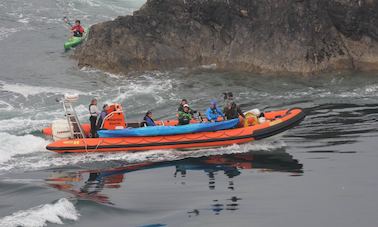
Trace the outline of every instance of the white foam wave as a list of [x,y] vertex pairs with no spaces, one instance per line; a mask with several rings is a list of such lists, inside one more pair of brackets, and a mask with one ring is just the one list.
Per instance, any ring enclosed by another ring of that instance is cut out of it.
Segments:
[[205,69],[213,69],[211,70],[217,69],[217,64],[213,63],[215,64],[203,65],[201,65],[200,68]]
[[28,133],[38,130],[39,130],[47,125],[51,124],[51,120],[46,119],[42,120],[38,119],[33,119],[25,117],[15,117],[15,118],[0,120],[0,132],[16,132],[17,134]]
[[4,101],[0,100],[0,110],[3,111],[9,111],[14,110],[14,107],[10,104]]
[[118,14],[125,15],[130,14],[138,8],[140,7],[137,6],[136,8],[130,7],[126,7],[118,6],[111,4],[106,4],[106,7]]
[[368,85],[364,87],[355,89],[354,88],[353,92],[346,92],[346,94],[351,93],[355,96],[377,96],[378,94],[378,85],[376,84],[371,84],[373,85]]
[[[172,90],[176,83],[175,79],[167,78],[160,78],[150,77],[144,76],[143,78],[139,78],[136,80],[128,80],[126,85],[122,85],[118,87],[118,94],[113,98],[106,101],[111,102],[122,102],[131,97],[138,95],[151,95],[155,100],[158,104],[176,98],[176,95],[168,91]],[[161,97],[161,94],[167,94],[163,97],[165,98]]]
[[17,21],[23,24],[28,24],[30,19],[31,18],[25,17],[24,17],[23,13],[19,14],[18,17],[19,19]]
[[98,73],[103,71],[100,70],[95,68],[84,66],[85,67],[81,67],[80,70],[80,71],[88,73]]
[[30,19],[28,18],[24,18],[17,20],[17,21],[24,24],[28,24]]
[[20,226],[25,227],[40,227],[45,226],[49,223],[58,224],[64,224],[62,219],[72,220],[74,221],[78,220],[80,215],[73,204],[65,198],[60,198],[56,203],[52,204],[46,204],[31,208],[27,210],[22,210],[0,219],[0,226],[9,227],[16,227]]
[[20,30],[16,28],[12,28],[0,27],[0,40],[2,40],[9,37],[12,33],[15,33],[19,31]]
[[[109,9],[119,15],[120,14],[124,15],[127,14],[128,14],[135,10],[137,8],[128,7],[118,6],[113,3],[112,4],[108,4],[107,2],[95,0],[75,0],[78,2],[82,4],[85,4],[91,7],[98,7],[105,8]],[[128,5],[127,3],[126,5]],[[138,6],[137,7],[138,9]]]
[[349,90],[350,91],[340,90],[338,91],[331,88],[312,88],[310,87],[305,90],[297,90],[285,92],[283,95],[275,95],[268,93],[260,92],[256,93],[252,92],[249,92],[249,96],[266,97],[273,97],[277,99],[281,99],[290,100],[297,99],[305,97],[309,97],[314,98],[314,97],[325,98],[333,97],[344,98],[369,98],[378,96],[378,85],[374,84],[373,85],[369,85],[362,87]]
[[109,76],[110,78],[119,79],[123,76],[120,74],[114,74],[107,72],[105,72],[105,75]]
[[150,96],[151,98],[155,100],[155,103],[160,104],[167,101],[176,100],[177,96],[172,90],[176,87],[179,82],[176,80],[169,77],[164,73],[156,71],[147,73],[143,75],[134,77],[127,76],[120,74],[114,74],[87,67],[84,67],[80,70],[89,74],[101,75],[105,75],[109,77],[109,82],[113,85],[104,88],[95,92],[95,93],[101,97],[111,97],[102,101],[105,103],[109,103],[116,102],[121,103],[128,100],[132,99],[137,96],[142,95]]
[[240,145],[236,145],[218,148],[191,150],[181,151],[183,150],[157,150],[131,153],[127,152],[105,153],[93,153],[71,154],[67,154],[63,155],[50,152],[39,152],[37,155],[18,157],[17,160],[12,160],[6,163],[6,165],[0,166],[0,170],[6,171],[13,170],[36,170],[54,167],[59,167],[63,166],[88,164],[96,162],[121,161],[132,163],[147,162],[145,161],[154,162],[169,161],[178,160],[190,157],[198,157],[223,154],[244,153],[250,151],[262,151],[267,152],[274,151],[287,145],[283,142],[271,141],[258,141],[257,142]]
[[[92,76],[91,74],[100,75],[105,75],[109,77],[109,83],[111,83],[111,87],[106,87],[103,89],[96,91],[96,94],[100,94],[101,97],[111,97],[104,101],[105,103],[114,102],[122,102],[133,97],[140,95],[150,95],[159,103],[177,98],[175,93],[169,91],[173,90],[178,85],[179,81],[171,78],[167,73],[156,71],[148,72],[145,74],[133,77],[121,74],[113,74],[108,72],[104,72],[100,70],[88,67],[83,67],[80,71],[87,73]],[[160,96],[165,93],[164,97]]]
[[81,3],[86,4],[93,7],[97,7],[101,6],[97,1],[93,0],[76,0]]
[[13,159],[17,162],[17,157],[39,151],[43,150],[47,143],[47,141],[39,137],[31,135],[18,136],[9,134],[4,132],[0,132],[0,142],[1,146],[0,151],[0,168],[7,168],[7,163]]
[[30,96],[32,96],[44,93],[57,94],[75,93],[76,94],[86,94],[82,92],[77,90],[65,88],[51,87],[35,86],[23,84],[19,83],[11,84],[1,81],[0,80],[0,84],[2,84],[2,90],[5,91],[14,93],[19,94],[27,98]]

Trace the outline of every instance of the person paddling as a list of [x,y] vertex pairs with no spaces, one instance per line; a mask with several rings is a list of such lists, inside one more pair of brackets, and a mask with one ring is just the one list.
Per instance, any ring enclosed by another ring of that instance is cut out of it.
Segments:
[[82,37],[85,31],[85,30],[81,25],[81,24],[80,20],[76,20],[74,25],[71,24],[65,16],[64,21],[70,26],[72,27],[70,29],[73,34],[74,37]]
[[91,136],[92,138],[96,138],[97,136],[97,129],[96,125],[97,119],[99,112],[97,106],[97,101],[96,99],[92,99],[90,104],[89,107],[90,119],[89,117],[91,128],[90,133],[91,131]]

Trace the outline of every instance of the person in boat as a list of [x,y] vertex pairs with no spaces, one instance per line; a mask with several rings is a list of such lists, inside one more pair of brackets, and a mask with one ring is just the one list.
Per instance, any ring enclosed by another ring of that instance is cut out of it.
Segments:
[[192,112],[191,114],[191,110],[188,104],[184,104],[183,107],[183,111],[179,111],[178,122],[179,120],[179,125],[185,125],[189,124],[193,117]]
[[71,27],[71,31],[73,32],[73,36],[76,37],[82,37],[85,31],[83,27],[82,28],[80,20],[76,20],[75,23],[75,25]]
[[108,113],[109,107],[106,103],[105,105],[104,103],[103,108],[98,118],[97,123],[97,130],[101,129],[102,124]]
[[212,100],[210,106],[206,111],[205,114],[209,122],[214,122],[218,121],[218,118],[221,117],[225,120],[225,116],[222,111],[222,110],[217,107],[217,102],[214,100]]
[[222,94],[224,95],[224,100],[225,102],[232,101],[233,101],[233,93],[231,92],[226,92]]
[[245,116],[241,109],[239,105],[238,105],[234,102],[228,102],[224,108],[224,110],[223,110],[227,120],[229,120],[239,118],[239,116],[245,118]]
[[184,106],[187,105],[188,105],[190,114],[192,115],[192,119],[193,118],[195,113],[197,113],[197,111],[193,110],[189,107],[189,103],[188,103],[187,99],[182,99],[180,104],[178,108],[178,113],[183,112],[184,112]]
[[233,94],[230,92],[226,93],[223,94],[225,94],[225,98],[226,104],[223,110],[224,113],[228,121],[229,120],[239,118],[239,116],[245,118],[245,117],[239,105],[236,104],[233,98]]
[[89,117],[91,128],[90,133],[92,138],[96,138],[97,136],[97,129],[96,124],[99,113],[97,106],[97,101],[96,99],[92,99],[90,104],[89,107],[90,119]]
[[146,126],[156,126],[156,124],[153,119],[152,117],[153,117],[152,113],[151,111],[147,111],[147,113],[145,115],[143,119],[145,123]]

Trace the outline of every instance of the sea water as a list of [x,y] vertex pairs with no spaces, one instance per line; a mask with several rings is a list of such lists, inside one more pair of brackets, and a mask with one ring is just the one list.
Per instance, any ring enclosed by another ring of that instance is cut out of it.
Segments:
[[[315,76],[275,75],[261,75],[219,71],[214,64],[193,70],[183,69],[116,75],[89,68],[78,68],[76,61],[70,58],[72,51],[64,52],[63,45],[69,34],[61,18],[80,19],[85,26],[129,14],[142,5],[144,1],[66,0],[45,1],[41,0],[9,0],[0,2],[0,218],[0,226],[53,226],[60,224],[67,226],[314,226],[376,226],[378,222],[376,212],[378,208],[377,190],[378,154],[377,150],[378,86],[377,73],[333,73]],[[216,98],[222,106],[222,92],[232,91],[244,111],[254,108],[269,110],[302,107],[308,115],[299,126],[277,136],[252,143],[221,148],[184,151],[170,150],[149,151],[136,153],[82,154],[55,154],[44,149],[50,141],[40,131],[54,120],[63,117],[62,106],[55,101],[67,93],[79,94],[80,100],[75,106],[81,121],[88,122],[88,105],[91,98],[96,97],[100,104],[117,102],[123,105],[128,121],[140,121],[148,109],[152,111],[156,119],[173,119],[179,102],[183,98],[188,99],[193,110],[205,111],[211,99]]]

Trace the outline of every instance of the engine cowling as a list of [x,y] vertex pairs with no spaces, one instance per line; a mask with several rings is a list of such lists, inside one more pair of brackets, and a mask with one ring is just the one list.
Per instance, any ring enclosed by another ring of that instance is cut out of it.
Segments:
[[59,140],[73,138],[73,136],[69,125],[67,119],[57,119],[52,122],[52,136],[54,141],[58,141]]

